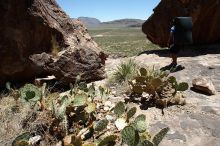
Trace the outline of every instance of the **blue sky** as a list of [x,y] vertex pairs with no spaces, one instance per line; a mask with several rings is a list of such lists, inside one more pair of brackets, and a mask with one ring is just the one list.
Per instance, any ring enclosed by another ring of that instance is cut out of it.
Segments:
[[70,17],[75,18],[77,18],[81,16],[98,18],[100,20],[104,22],[107,21],[125,18],[131,18],[142,19],[144,20],[148,18],[152,13],[153,8],[161,1],[159,0],[57,0],[58,3]]

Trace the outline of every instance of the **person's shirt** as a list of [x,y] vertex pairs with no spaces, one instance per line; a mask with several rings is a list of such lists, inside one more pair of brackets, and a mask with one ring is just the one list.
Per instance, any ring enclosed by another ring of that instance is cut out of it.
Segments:
[[175,26],[172,26],[170,30],[170,34],[171,32],[173,34],[175,30]]
[[170,29],[170,33],[169,44],[173,44],[174,42],[174,36],[175,26],[173,25]]

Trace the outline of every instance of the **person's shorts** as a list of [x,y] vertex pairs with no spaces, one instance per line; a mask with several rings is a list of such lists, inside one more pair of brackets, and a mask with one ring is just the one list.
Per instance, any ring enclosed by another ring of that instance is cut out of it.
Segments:
[[181,46],[176,45],[172,44],[170,47],[170,53],[174,54],[178,54],[180,50],[180,48]]

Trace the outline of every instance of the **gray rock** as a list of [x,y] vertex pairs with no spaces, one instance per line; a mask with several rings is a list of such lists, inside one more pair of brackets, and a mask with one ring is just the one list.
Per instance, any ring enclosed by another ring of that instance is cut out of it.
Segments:
[[207,79],[203,77],[198,77],[200,78],[193,79],[192,84],[195,89],[211,95],[215,95],[216,93],[215,87],[214,86],[211,80]]

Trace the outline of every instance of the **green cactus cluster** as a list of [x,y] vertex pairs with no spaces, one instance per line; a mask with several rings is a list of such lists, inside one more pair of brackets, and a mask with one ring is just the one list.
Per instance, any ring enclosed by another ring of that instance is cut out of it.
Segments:
[[126,106],[123,102],[118,102],[115,107],[114,112],[117,117],[121,119],[121,118],[125,118],[127,123],[127,126],[124,127],[121,132],[121,136],[122,142],[128,145],[129,146],[158,146],[166,134],[169,130],[169,128],[165,128],[160,131],[159,133],[154,136],[151,136],[148,131],[148,125],[146,121],[146,116],[143,114],[141,114],[132,119],[131,119],[136,113],[136,107],[133,107],[129,109]]
[[[138,76],[137,76],[133,79],[135,80],[129,81],[129,84],[133,93],[139,96],[142,96],[143,93],[145,93],[149,94],[149,98],[150,97],[154,100],[156,104],[160,102],[162,102],[162,104],[159,104],[164,106],[167,104],[171,103],[171,99],[172,101],[176,101],[172,98],[176,98],[176,96],[177,92],[181,92],[185,91],[189,88],[188,84],[184,82],[180,83],[177,83],[176,78],[172,76],[169,76],[169,74],[165,72],[154,69],[155,68],[151,69],[140,68]],[[165,100],[160,100],[162,99],[167,99]],[[172,104],[176,104],[174,103],[172,102]],[[179,102],[175,103],[178,104],[178,103]]]
[[[24,101],[36,104],[39,101],[43,103],[46,111],[52,113],[52,119],[49,123],[49,134],[57,138],[57,133],[59,133],[59,140],[64,140],[68,135],[71,139],[71,142],[67,143],[70,145],[87,146],[99,145],[98,146],[110,145],[115,144],[116,141],[122,141],[130,146],[134,146],[152,144],[155,146],[162,140],[167,131],[163,130],[153,137],[148,133],[148,125],[146,122],[146,116],[141,114],[135,117],[137,109],[136,107],[129,107],[123,102],[118,102],[113,109],[106,111],[104,109],[105,104],[104,103],[108,98],[109,90],[101,86],[96,90],[94,83],[89,86],[85,83],[80,81],[80,77],[77,77],[75,84],[70,84],[71,92],[49,94],[49,96],[45,86],[43,90],[31,84],[26,85],[20,89],[20,93],[21,97]],[[143,69],[140,70],[140,75],[152,74],[158,78],[146,79],[152,83],[152,90],[159,88],[155,86],[161,86],[165,81],[159,78],[158,79],[159,73],[155,74]],[[12,145],[15,146],[32,145],[27,141],[33,136],[29,133],[24,133],[15,139]],[[178,85],[170,76],[170,87],[176,86],[176,90],[180,90],[186,86],[182,83]],[[136,82],[144,84],[141,76],[139,77]],[[123,128],[119,129],[116,125],[117,119]],[[113,116],[113,120],[109,120],[106,115]],[[114,133],[108,133],[112,127]],[[87,143],[87,139],[91,139],[89,143]],[[162,93],[165,94],[165,88]],[[162,95],[159,99],[163,99]]]
[[[105,130],[109,122],[108,120],[104,119],[102,119],[96,122],[97,110],[97,104],[102,104],[106,100],[109,93],[109,91],[105,88],[100,86],[96,91],[94,83],[89,86],[87,86],[85,82],[81,83],[80,81],[80,77],[77,78],[79,79],[75,82],[74,87],[71,83],[71,89],[70,94],[67,95],[59,98],[55,100],[53,100],[53,105],[52,110],[54,114],[55,117],[61,121],[60,125],[67,135],[71,134],[71,132],[67,129],[70,129],[69,125],[79,125],[80,128],[76,131],[76,136],[73,136],[73,143],[70,144],[78,143],[78,145],[80,140],[80,146],[83,144],[83,140],[100,133],[104,130]],[[112,137],[109,136],[105,138],[99,143],[108,143],[115,140],[114,136]],[[100,97],[99,100],[94,98],[96,97]],[[83,135],[85,136],[82,140],[81,136]]]

